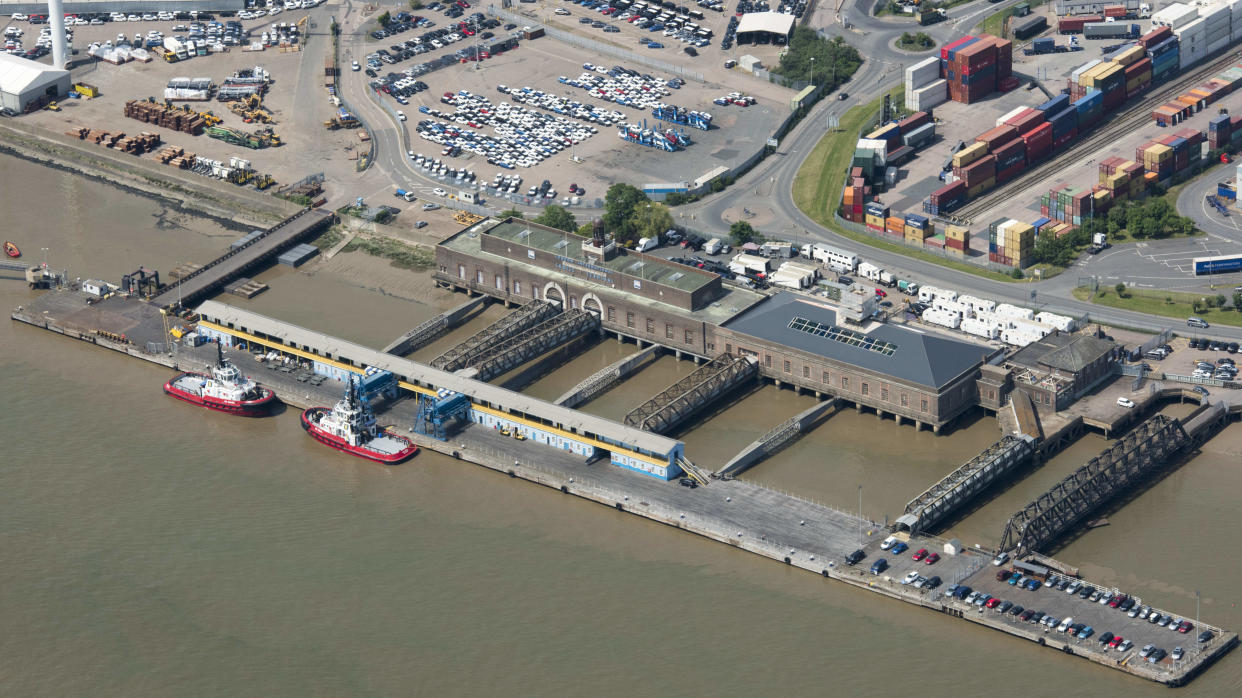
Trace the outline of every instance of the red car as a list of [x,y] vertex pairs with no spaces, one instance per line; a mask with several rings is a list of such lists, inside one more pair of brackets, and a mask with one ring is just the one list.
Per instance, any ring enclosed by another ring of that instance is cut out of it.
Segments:
[[1124,640],[1124,638],[1120,636],[1116,636],[1108,643],[1109,649],[1116,649]]
[[1108,606],[1112,608],[1116,608],[1128,598],[1126,594],[1118,594],[1109,601]]
[[875,295],[881,298],[885,298],[887,295],[886,291],[877,288],[876,290],[875,288]]
[[933,552],[928,555],[924,561],[924,564],[930,565],[934,564],[939,561],[940,557],[938,553]]
[[998,598],[994,597],[985,602],[985,608],[992,609],[1001,604],[1002,600]]
[[929,555],[928,551],[925,549],[920,549],[912,555],[912,559],[917,562],[921,561]]
[[1182,621],[1182,623],[1178,626],[1177,630],[1179,633],[1186,634],[1190,632],[1194,628],[1194,624],[1188,621]]

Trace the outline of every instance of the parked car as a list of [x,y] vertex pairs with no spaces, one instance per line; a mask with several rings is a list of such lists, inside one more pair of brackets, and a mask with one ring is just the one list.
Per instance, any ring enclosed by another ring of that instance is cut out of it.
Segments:
[[925,548],[921,548],[912,555],[912,559],[917,562],[922,560],[929,555],[928,551]]
[[891,550],[891,554],[897,555],[903,553],[908,550],[908,544],[899,541],[895,544]]
[[1117,398],[1116,404],[1121,407],[1125,408],[1130,409],[1135,407],[1135,403],[1130,399],[1126,397],[1122,396]]
[[863,559],[864,559],[866,555],[864,551],[860,549],[854,551],[845,557],[845,562],[851,566],[855,565]]
[[905,575],[901,581],[902,584],[907,585],[912,583],[917,580],[919,576],[917,571],[910,571]]
[[1005,564],[1010,558],[1009,552],[1000,552],[992,561],[993,566],[1000,566]]
[[1114,639],[1115,635],[1110,632],[1104,632],[1098,639],[1098,643],[1102,646],[1106,646]]
[[876,559],[871,566],[870,570],[873,575],[881,575],[888,567],[888,561],[884,558]]

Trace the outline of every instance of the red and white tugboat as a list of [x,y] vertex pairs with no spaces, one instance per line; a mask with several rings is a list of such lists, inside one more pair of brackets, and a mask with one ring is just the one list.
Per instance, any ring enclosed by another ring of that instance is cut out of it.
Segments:
[[252,380],[241,375],[239,370],[224,357],[221,347],[217,344],[217,365],[211,369],[211,375],[197,372],[183,372],[164,385],[164,392],[184,401],[227,413],[251,417],[264,416],[276,401],[276,394],[270,389],[259,385]]
[[338,450],[389,465],[401,463],[417,453],[419,448],[407,438],[378,427],[369,405],[360,395],[356,377],[352,375],[343,397],[333,408],[313,407],[307,409],[302,413],[301,422],[304,429],[317,440]]

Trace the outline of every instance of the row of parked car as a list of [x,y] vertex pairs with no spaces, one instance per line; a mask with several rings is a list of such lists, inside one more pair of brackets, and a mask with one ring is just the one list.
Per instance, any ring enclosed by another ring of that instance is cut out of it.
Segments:
[[1205,338],[1191,338],[1189,348],[1216,351],[1226,351],[1229,353],[1238,353],[1240,346],[1238,342],[1227,342],[1219,340],[1212,340]]
[[1217,360],[1215,364],[1205,361],[1198,361],[1192,376],[1198,378],[1210,378],[1219,380],[1232,381],[1236,379],[1238,371],[1233,359],[1227,357],[1223,357]]

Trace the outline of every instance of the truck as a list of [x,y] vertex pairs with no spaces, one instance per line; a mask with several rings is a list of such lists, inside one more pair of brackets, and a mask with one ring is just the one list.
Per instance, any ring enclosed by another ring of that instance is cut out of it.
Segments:
[[719,238],[712,238],[704,245],[703,252],[709,255],[716,255],[722,252],[724,246]]
[[395,192],[395,197],[401,198],[408,202],[412,202],[416,200],[416,196],[413,192],[407,191],[403,189],[398,188]]
[[883,285],[891,288],[896,285],[896,278],[891,273],[881,270],[878,281]]
[[882,269],[872,264],[864,262],[859,265],[858,270],[859,275],[871,281],[879,281]]
[[1089,249],[1089,253],[1094,255],[1111,246],[1107,241],[1106,233],[1095,233],[1092,238],[1092,243]]
[[909,295],[917,295],[919,286],[915,282],[904,280],[897,280],[897,288],[903,293]]

